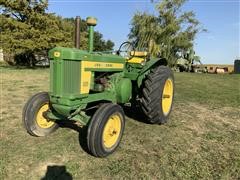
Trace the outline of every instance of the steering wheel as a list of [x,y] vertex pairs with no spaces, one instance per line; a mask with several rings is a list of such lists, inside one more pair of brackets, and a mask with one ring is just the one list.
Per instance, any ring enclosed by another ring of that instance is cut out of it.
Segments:
[[[120,45],[120,46],[117,52],[117,55],[119,55],[125,58],[128,58],[128,60],[132,59],[134,57],[135,53],[135,49],[133,43],[132,43],[128,41],[124,42]],[[133,52],[133,54],[130,53]]]

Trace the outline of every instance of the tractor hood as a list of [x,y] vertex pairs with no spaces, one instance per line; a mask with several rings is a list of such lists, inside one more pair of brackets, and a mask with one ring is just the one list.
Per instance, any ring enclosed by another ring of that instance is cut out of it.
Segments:
[[94,52],[90,53],[87,51],[81,50],[74,48],[55,47],[49,51],[49,59],[52,60],[58,60],[60,59],[65,60],[84,61],[89,61],[102,62],[121,63],[125,63],[125,59],[124,58],[117,55],[107,54],[106,54],[99,52]]

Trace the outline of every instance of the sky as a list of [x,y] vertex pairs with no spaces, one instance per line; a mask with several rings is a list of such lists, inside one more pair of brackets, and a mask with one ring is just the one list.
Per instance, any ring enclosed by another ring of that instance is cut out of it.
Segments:
[[[240,57],[240,15],[239,11],[240,7],[240,0],[189,0],[183,7],[182,11],[194,11],[198,20],[200,21],[202,26],[208,30],[208,32],[198,34],[194,43],[194,48],[196,52],[196,55],[200,56],[203,64],[233,64],[235,59]],[[120,44],[128,39],[130,28],[131,19],[136,11],[145,11],[157,15],[155,9],[155,5],[148,0],[49,0],[49,4],[48,11],[64,17],[72,17],[79,16],[83,19],[89,16],[93,16],[98,19],[98,23],[95,29],[103,34],[104,39],[111,39],[115,44],[115,49],[117,49]]]

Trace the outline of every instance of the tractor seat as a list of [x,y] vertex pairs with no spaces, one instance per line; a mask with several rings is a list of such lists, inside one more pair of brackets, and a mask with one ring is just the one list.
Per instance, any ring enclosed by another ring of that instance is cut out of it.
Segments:
[[131,51],[130,54],[131,56],[140,57],[146,57],[148,54],[148,52],[144,51]]
[[129,63],[143,64],[146,60],[146,58],[148,54],[146,51],[131,51],[130,54],[132,56],[134,56],[129,60],[126,61]]

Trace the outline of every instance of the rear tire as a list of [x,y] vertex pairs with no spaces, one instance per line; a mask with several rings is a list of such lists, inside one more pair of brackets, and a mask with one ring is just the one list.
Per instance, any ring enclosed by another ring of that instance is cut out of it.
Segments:
[[166,123],[167,120],[170,114],[172,107],[173,100],[174,94],[174,78],[171,69],[165,66],[160,66],[156,68],[151,70],[151,72],[147,75],[145,80],[144,80],[142,93],[141,102],[141,106],[143,111],[147,118],[148,122],[155,124],[161,124]]
[[44,92],[40,92],[42,93],[38,93],[33,96],[28,100],[23,109],[23,123],[25,128],[30,135],[39,137],[41,136],[45,136],[52,133],[53,132],[58,128],[58,124],[43,117],[43,113],[49,109],[49,97],[48,93]]
[[119,145],[123,134],[125,123],[125,118],[123,110],[120,105],[110,103],[106,103],[106,104],[101,105],[99,109],[96,111],[91,120],[88,129],[87,138],[87,142],[88,148],[91,154],[97,157],[105,157],[109,155],[115,151]]

